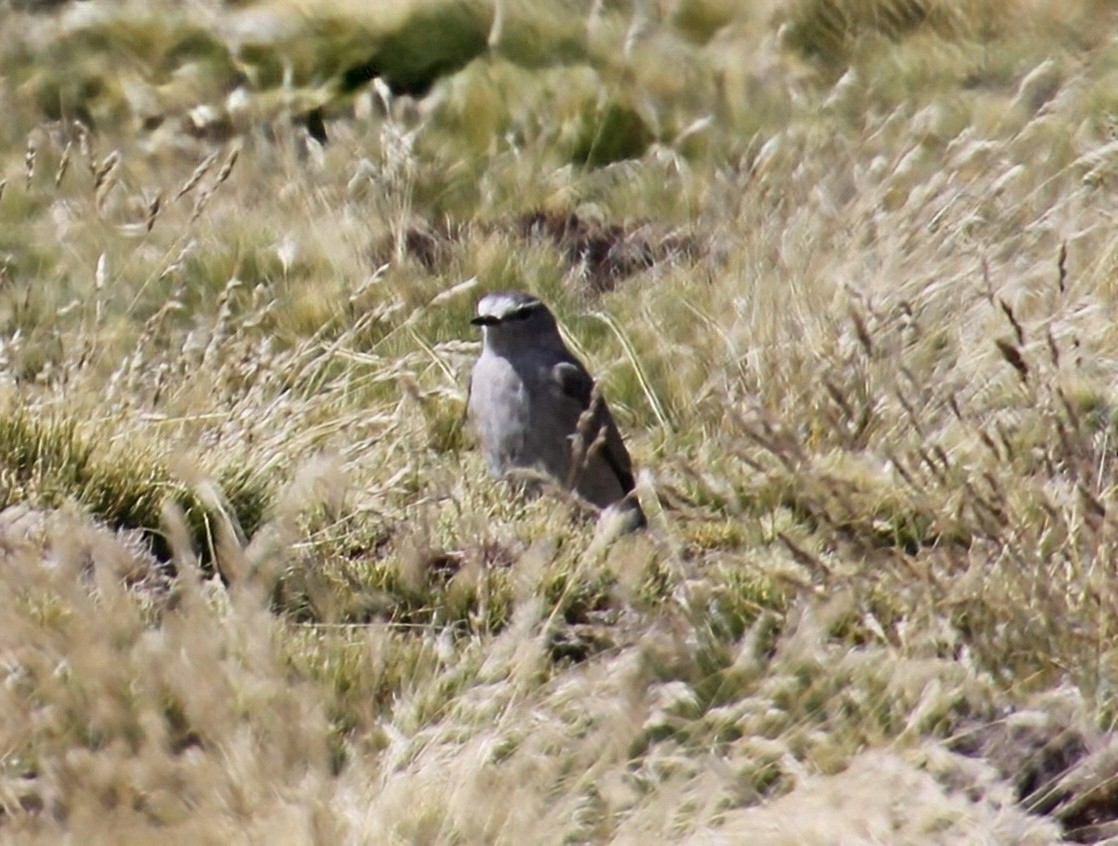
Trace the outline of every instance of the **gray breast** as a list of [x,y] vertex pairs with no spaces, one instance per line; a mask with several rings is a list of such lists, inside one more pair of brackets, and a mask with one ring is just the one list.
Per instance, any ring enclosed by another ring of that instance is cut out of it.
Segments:
[[552,357],[530,355],[518,357],[515,361],[487,350],[479,357],[472,374],[469,413],[477,430],[488,466],[494,475],[503,476],[512,468],[533,468],[548,473],[563,485],[569,472],[572,442],[579,411],[569,399],[563,397],[551,374]]
[[504,475],[510,467],[522,465],[529,414],[526,386],[506,358],[484,351],[472,370],[469,413],[478,434],[489,469],[496,476]]

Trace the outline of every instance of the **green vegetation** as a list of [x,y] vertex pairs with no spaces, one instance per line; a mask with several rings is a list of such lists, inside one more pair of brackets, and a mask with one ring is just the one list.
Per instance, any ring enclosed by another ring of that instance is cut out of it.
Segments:
[[[0,2],[0,619],[0,838],[5,842],[590,843],[1098,843],[1118,831],[1111,734],[1118,707],[1118,577],[1113,569],[1118,481],[1118,257],[1111,218],[1118,187],[1118,15],[1103,0],[674,0],[658,3],[529,0]],[[650,530],[610,541],[579,505],[556,494],[529,499],[488,478],[463,420],[477,297],[498,287],[527,287],[546,299],[601,382],[633,453]]]

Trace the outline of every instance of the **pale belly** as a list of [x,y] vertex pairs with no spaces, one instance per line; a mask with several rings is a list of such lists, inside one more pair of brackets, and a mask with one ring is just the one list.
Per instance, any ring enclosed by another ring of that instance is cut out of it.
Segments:
[[577,416],[571,419],[559,398],[557,387],[549,377],[550,370],[543,361],[534,367],[515,370],[504,357],[484,355],[475,366],[471,388],[469,415],[478,434],[487,464],[492,474],[501,477],[516,469],[534,469],[550,474],[563,483],[570,465],[571,437],[575,430]]

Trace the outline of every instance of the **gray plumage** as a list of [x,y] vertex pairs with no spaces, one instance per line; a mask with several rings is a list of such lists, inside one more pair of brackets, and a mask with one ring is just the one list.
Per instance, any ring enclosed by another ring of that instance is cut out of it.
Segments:
[[630,457],[604,399],[594,391],[593,377],[564,344],[553,315],[539,299],[524,292],[497,292],[480,299],[474,324],[483,327],[483,349],[472,371],[468,410],[491,473],[501,478],[518,469],[536,470],[550,476],[557,484],[602,510],[615,505],[629,514],[631,527],[644,526],[645,518],[636,497]]

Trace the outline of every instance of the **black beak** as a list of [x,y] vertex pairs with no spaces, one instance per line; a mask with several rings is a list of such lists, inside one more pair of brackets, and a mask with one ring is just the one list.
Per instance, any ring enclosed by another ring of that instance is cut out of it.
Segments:
[[475,326],[490,326],[495,325],[499,322],[498,318],[494,317],[491,315],[485,315],[474,318],[469,322]]

